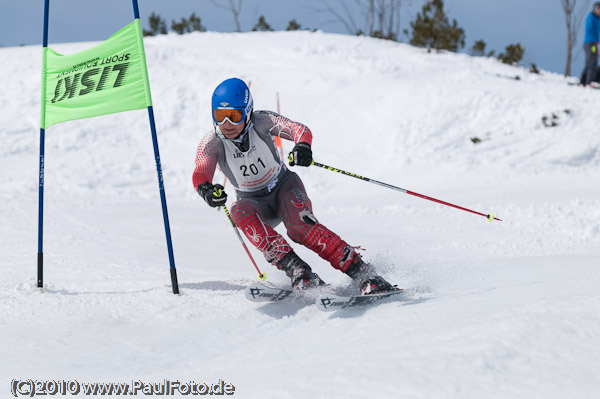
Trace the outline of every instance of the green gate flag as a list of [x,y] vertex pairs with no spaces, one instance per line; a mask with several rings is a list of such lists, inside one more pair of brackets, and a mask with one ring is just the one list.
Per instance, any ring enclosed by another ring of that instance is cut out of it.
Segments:
[[121,29],[99,45],[72,55],[62,55],[48,48],[44,48],[42,66],[42,98],[41,127],[45,129],[55,123],[125,111],[145,108],[152,105],[150,94],[141,29],[140,19],[135,21]]

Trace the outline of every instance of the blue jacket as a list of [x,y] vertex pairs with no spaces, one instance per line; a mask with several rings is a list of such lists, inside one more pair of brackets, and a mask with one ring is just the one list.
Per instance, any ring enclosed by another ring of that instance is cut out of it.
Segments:
[[600,42],[600,18],[595,16],[595,14],[591,11],[586,20],[586,28],[585,39],[584,43]]

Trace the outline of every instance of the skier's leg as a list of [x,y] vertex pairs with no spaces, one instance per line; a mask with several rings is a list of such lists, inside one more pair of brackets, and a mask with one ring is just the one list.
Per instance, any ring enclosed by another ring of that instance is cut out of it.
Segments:
[[351,246],[326,227],[318,222],[312,211],[312,204],[299,177],[294,173],[290,178],[285,181],[280,190],[278,201],[278,215],[286,227],[289,237],[294,241],[307,247],[329,262],[333,267],[347,274],[356,282],[362,294],[369,294],[397,289],[375,273],[371,265],[363,261],[356,248]]
[[588,72],[589,74],[590,72],[591,76],[588,80],[588,84],[595,81],[598,69],[598,48],[594,44],[593,48],[591,66]]
[[289,245],[283,236],[276,232],[273,227],[262,221],[261,213],[264,219],[273,220],[272,214],[266,202],[263,202],[245,198],[238,201],[232,206],[231,213],[233,219],[236,224],[243,232],[252,244],[262,252],[268,262],[276,266],[279,270],[283,270],[291,280],[292,287],[295,289],[302,289],[312,286],[317,286],[326,284],[311,270],[309,265],[299,258]]
[[235,223],[242,231],[251,243],[262,252],[268,262],[276,265],[286,254],[292,250],[285,238],[278,233],[269,225],[262,220],[273,220],[272,211],[269,210],[266,203],[247,198],[243,198],[234,203],[231,209],[231,215]]
[[594,43],[584,43],[584,49],[586,60],[584,72],[585,74],[585,78],[583,82],[584,85],[588,85],[594,79],[596,71],[597,65],[597,50],[595,47]]
[[312,212],[312,204],[299,177],[294,173],[283,183],[278,196],[278,215],[286,227],[288,235],[293,241],[303,245],[315,252],[322,258],[327,261],[335,268],[345,272],[352,262],[358,262],[360,256],[355,248],[350,245],[318,221]]

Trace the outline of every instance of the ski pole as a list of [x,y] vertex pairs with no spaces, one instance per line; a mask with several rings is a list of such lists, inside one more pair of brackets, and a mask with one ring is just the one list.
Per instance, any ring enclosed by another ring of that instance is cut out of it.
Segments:
[[430,197],[395,186],[372,179],[348,172],[329,166],[316,162],[313,159],[312,165],[316,166],[335,172],[348,176],[352,177],[371,183],[379,185],[385,187],[424,199],[428,200],[465,211],[486,217],[489,221],[496,220],[501,221],[501,219],[496,218],[492,213],[486,214],[478,212],[459,206],[443,201]]
[[236,234],[240,242],[244,248],[248,256],[249,257],[258,273],[258,279],[261,281],[265,281],[267,277],[266,273],[262,273],[256,263],[248,249],[239,232],[238,229],[229,212],[226,205],[223,205],[224,210],[228,218],[231,223]]

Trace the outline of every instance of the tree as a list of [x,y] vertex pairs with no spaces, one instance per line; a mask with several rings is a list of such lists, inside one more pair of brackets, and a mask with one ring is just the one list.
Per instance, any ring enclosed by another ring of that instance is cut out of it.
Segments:
[[242,5],[242,0],[238,0],[236,5],[233,0],[228,0],[228,6],[223,6],[225,5],[220,4],[215,0],[211,0],[211,3],[217,7],[225,9],[232,12],[232,16],[233,15],[236,28],[236,32],[241,32],[241,29],[239,20],[239,16],[241,11]]
[[290,20],[286,29],[286,31],[290,31],[299,30],[301,29],[301,25],[295,20],[297,19],[294,19]]
[[511,44],[506,47],[505,52],[498,55],[498,59],[504,63],[509,64],[516,64],[522,60],[525,50],[525,48],[519,43]]
[[473,56],[484,56],[485,52],[486,43],[483,39],[479,39],[481,40],[476,41],[472,47],[470,53]]
[[172,22],[171,26],[172,30],[179,34],[183,34],[189,32],[189,23],[187,19],[186,18],[182,18],[181,22],[175,22],[175,20],[172,20]]
[[150,30],[143,30],[143,36],[155,36],[159,34],[166,34],[167,32],[165,19],[164,21],[159,15],[152,12],[149,18],[149,22]]
[[[401,0],[369,0],[369,36],[390,40],[397,40],[399,33],[400,14]],[[376,19],[377,25],[377,29],[374,28],[374,19]]]
[[198,31],[203,32],[207,30],[201,23],[201,18],[197,17],[195,13],[192,13],[189,19],[184,18],[179,22],[172,21],[172,25],[171,26],[173,30],[179,34],[189,33],[194,31]]
[[356,16],[352,8],[348,5],[349,1],[338,0],[339,7],[335,7],[327,1],[323,2],[324,8],[315,10],[320,13],[324,13],[333,16],[334,20],[329,22],[337,22],[342,24],[350,34],[357,35],[366,35],[374,37],[397,40],[400,32],[400,10],[403,2],[409,2],[412,0],[353,0],[358,9],[359,16],[362,17],[362,28],[360,23],[357,23]]
[[256,24],[252,29],[252,31],[274,31],[271,27],[266,21],[265,16],[261,15],[258,20]]
[[420,47],[424,47],[437,50],[447,50],[456,52],[465,46],[465,36],[464,29],[460,28],[455,19],[450,23],[443,9],[443,0],[431,0],[424,4],[421,13],[418,13],[415,21],[410,24],[412,31],[412,36],[410,40],[410,44]]
[[588,2],[584,0],[581,9],[576,13],[577,0],[560,0],[564,12],[567,31],[567,58],[564,76],[571,76],[571,70],[573,54],[573,49],[577,42],[577,34],[585,15],[586,6]]
[[354,19],[353,14],[348,6],[348,2],[346,1],[340,0],[340,7],[344,10],[341,12],[326,1],[324,2],[325,8],[320,9],[316,9],[316,12],[326,14],[332,15],[334,17],[334,21],[326,21],[326,23],[331,22],[338,22],[344,25],[347,31],[351,34],[357,34],[360,30]]
[[484,56],[491,57],[496,53],[492,50],[486,54],[485,52],[486,48],[486,42],[482,39],[476,41],[473,45],[470,50],[470,54],[473,56]]
[[195,12],[193,13],[192,13],[189,19],[189,22],[191,26],[192,31],[206,32],[206,28],[202,25],[201,20],[200,18],[196,16]]

